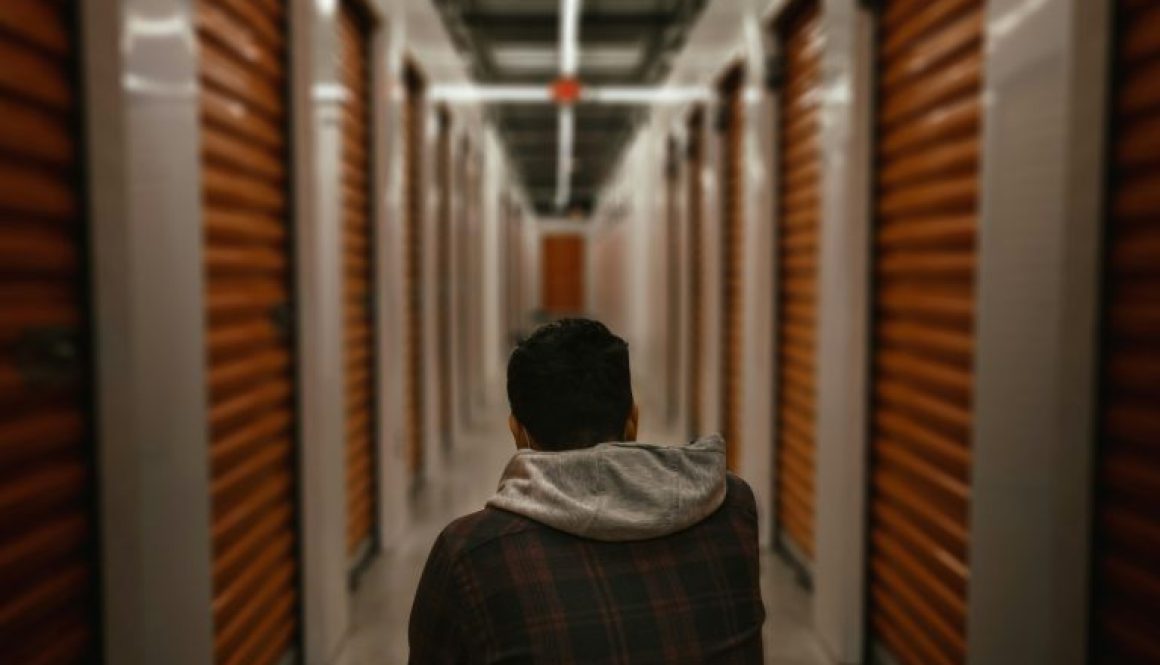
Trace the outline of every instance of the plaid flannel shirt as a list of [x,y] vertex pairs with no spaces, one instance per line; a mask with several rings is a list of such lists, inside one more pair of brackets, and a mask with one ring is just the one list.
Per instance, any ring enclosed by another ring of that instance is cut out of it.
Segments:
[[761,629],[765,614],[760,592],[756,504],[750,487],[730,473],[725,502],[714,514],[692,527],[666,537],[630,542],[601,542],[576,537],[515,514],[490,507],[454,521],[438,537],[423,573],[409,620],[410,662],[416,665],[468,664],[631,664],[760,664],[763,657]]

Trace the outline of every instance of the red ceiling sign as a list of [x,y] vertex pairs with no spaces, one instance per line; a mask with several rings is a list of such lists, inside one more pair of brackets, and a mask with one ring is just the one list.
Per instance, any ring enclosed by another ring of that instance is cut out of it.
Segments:
[[561,77],[552,83],[551,88],[552,96],[556,103],[562,105],[573,104],[579,99],[581,88],[579,81],[577,79],[569,77]]

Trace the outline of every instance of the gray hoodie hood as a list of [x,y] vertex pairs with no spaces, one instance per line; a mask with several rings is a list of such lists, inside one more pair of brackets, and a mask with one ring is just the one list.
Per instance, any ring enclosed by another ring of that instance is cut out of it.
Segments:
[[709,516],[723,503],[726,492],[725,444],[720,436],[714,434],[680,447],[640,443],[606,443],[585,449],[561,452],[519,451],[506,466],[498,491],[486,505],[514,513],[576,536],[604,541],[633,541],[665,536],[692,526]]

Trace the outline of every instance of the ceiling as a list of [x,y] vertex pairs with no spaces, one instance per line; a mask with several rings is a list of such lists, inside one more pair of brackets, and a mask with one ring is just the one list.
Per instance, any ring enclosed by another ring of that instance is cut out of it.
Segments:
[[[584,0],[580,24],[580,80],[583,85],[648,85],[662,82],[706,0]],[[483,84],[548,84],[557,77],[560,0],[434,0],[452,37],[464,57],[475,82]],[[541,215],[560,214],[555,202],[556,193],[558,110],[553,104],[496,104],[489,110],[534,206]],[[571,198],[564,209],[585,214],[592,211],[596,194],[611,173],[645,109],[640,107],[600,105],[581,102],[575,106],[576,122]]]

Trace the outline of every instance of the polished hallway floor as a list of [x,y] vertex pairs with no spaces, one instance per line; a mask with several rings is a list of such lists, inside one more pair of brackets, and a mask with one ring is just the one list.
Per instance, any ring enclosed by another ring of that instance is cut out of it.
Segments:
[[[340,665],[398,665],[406,662],[407,652],[406,630],[411,603],[428,551],[441,529],[453,518],[480,509],[494,490],[500,474],[513,449],[510,438],[501,421],[464,435],[458,442],[443,477],[428,484],[417,496],[411,527],[404,538],[371,565],[364,574],[355,595],[353,615],[353,633],[345,649]],[[795,583],[793,572],[773,555],[767,554],[762,557],[762,587],[768,617],[764,628],[766,663],[774,665],[829,665],[808,628],[809,596]],[[660,440],[646,431],[642,440]]]

